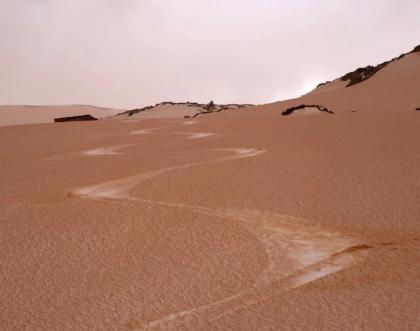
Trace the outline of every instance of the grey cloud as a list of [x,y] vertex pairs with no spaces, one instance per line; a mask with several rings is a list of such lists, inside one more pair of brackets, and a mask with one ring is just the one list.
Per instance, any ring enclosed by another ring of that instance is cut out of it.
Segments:
[[219,0],[122,0],[55,0],[0,0],[0,63],[3,69],[0,79],[0,104],[51,104],[82,103],[126,107],[133,107],[165,100],[184,100],[261,103],[298,95],[318,82],[334,78],[358,66],[379,62],[409,50],[419,43],[420,25],[417,15],[420,10],[419,1],[374,0],[370,1],[318,0],[283,1]]

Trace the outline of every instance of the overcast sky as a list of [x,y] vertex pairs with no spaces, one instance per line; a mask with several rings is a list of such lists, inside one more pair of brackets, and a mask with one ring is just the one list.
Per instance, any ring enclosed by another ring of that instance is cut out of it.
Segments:
[[378,63],[408,51],[420,43],[420,0],[176,0],[0,0],[0,104],[90,104],[129,108],[165,101],[194,101],[207,102],[211,99],[219,103],[264,103],[297,96],[309,90],[320,82],[333,79],[360,66]]

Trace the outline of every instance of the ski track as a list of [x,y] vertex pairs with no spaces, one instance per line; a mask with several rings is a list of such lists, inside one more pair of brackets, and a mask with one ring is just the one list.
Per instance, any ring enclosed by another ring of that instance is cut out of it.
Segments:
[[151,128],[135,130],[130,132],[130,135],[138,135],[147,134],[151,134],[155,131],[160,129],[164,127],[157,127],[155,128]]
[[108,155],[117,155],[122,153],[117,152],[115,151],[128,147],[134,146],[137,144],[127,144],[123,145],[119,145],[106,147],[95,149],[88,150],[82,153],[85,155],[89,156]]
[[[308,221],[285,215],[252,210],[215,209],[184,204],[139,199],[131,195],[130,191],[141,183],[171,171],[207,164],[230,161],[252,157],[264,154],[266,150],[251,148],[220,148],[222,149],[203,150],[199,152],[229,152],[234,154],[207,161],[200,161],[151,171],[104,183],[80,188],[75,190],[73,194],[82,198],[109,201],[132,201],[176,208],[188,209],[194,212],[233,221],[239,222],[256,236],[264,246],[268,262],[267,267],[255,281],[254,286],[239,293],[220,300],[186,310],[171,313],[158,319],[139,324],[138,330],[163,329],[173,329],[180,325],[184,325],[192,322],[201,323],[210,322],[241,309],[244,309],[261,301],[339,271],[364,257],[366,252],[352,254],[349,248],[356,246],[359,242],[335,232],[327,231]],[[104,155],[117,154],[115,150],[130,145],[122,145],[86,151],[85,155]],[[201,138],[212,134],[204,133],[182,133],[191,135],[191,138]],[[136,134],[150,133],[158,128],[130,132]]]
[[189,135],[188,139],[196,139],[208,137],[214,135],[214,133],[196,132],[196,133],[178,132],[175,134],[185,135]]
[[124,120],[121,122],[126,123],[137,123],[141,122],[141,120],[131,119],[127,120]]
[[167,172],[179,169],[187,168],[208,163],[225,161],[238,159],[255,156],[264,153],[264,150],[240,148],[235,149],[222,149],[208,150],[212,152],[216,151],[219,152],[234,152],[236,155],[224,157],[214,160],[197,162],[146,172],[125,178],[87,187],[81,188],[74,191],[74,194],[84,198],[99,199],[122,199],[131,200],[135,199],[130,196],[129,191],[142,182],[158,176]]
[[184,325],[192,322],[203,323],[214,321],[224,316],[258,303],[331,274],[339,271],[364,257],[365,251],[356,255],[342,252],[349,248],[357,245],[357,241],[345,237],[340,234],[320,229],[318,225],[314,225],[304,220],[285,215],[253,210],[241,210],[211,209],[203,207],[180,204],[138,199],[139,202],[189,209],[198,213],[209,215],[232,221],[239,221],[260,240],[264,246],[268,260],[268,266],[256,280],[253,287],[246,289],[232,296],[194,308],[173,313],[156,320],[141,324],[138,330],[162,329],[175,329],[180,325]]
[[184,121],[179,123],[183,124],[181,125],[192,125],[196,123],[196,121]]

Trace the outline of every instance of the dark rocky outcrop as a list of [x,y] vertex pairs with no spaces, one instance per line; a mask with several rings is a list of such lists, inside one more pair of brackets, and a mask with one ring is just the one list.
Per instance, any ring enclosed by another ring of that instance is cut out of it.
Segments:
[[93,121],[98,119],[90,115],[79,115],[77,116],[72,116],[59,118],[55,118],[54,121],[55,122],[61,122],[78,121]]
[[174,102],[164,101],[166,102],[157,103],[157,104],[135,109],[130,110],[117,114],[120,115],[125,115],[132,116],[135,114],[148,110],[161,106],[167,105],[171,105],[173,106],[178,105],[182,105],[190,107],[197,107],[201,108],[201,106],[205,106],[206,105],[201,105],[197,103],[185,102],[186,103],[179,102],[181,103]]
[[335,113],[325,107],[318,105],[303,105],[305,104],[289,108],[282,112],[281,115],[286,116],[292,114],[294,111],[303,109],[308,108],[316,108],[321,112],[325,112],[331,114]]
[[254,106],[255,105],[247,104],[233,104],[219,105],[211,104],[212,103],[208,104],[203,107],[199,107],[203,109],[203,110],[191,116],[186,115],[184,118],[194,118],[200,115],[221,112],[222,110],[233,109],[241,109]]
[[318,84],[317,87],[318,88],[328,84],[332,82],[330,81],[326,81],[326,82]]
[[192,118],[197,116],[201,114],[206,114],[214,112],[219,112],[225,109],[239,109],[254,106],[250,104],[232,104],[220,105],[212,103],[205,104],[201,104],[196,102],[172,102],[166,101],[157,104],[153,106],[149,106],[141,108],[138,108],[126,111],[117,115],[126,115],[131,116],[146,110],[152,109],[160,106],[169,105],[175,106],[177,105],[189,107],[198,108],[198,113],[191,116],[185,116],[185,118]]
[[216,113],[221,111],[225,109],[228,109],[226,108],[218,108],[220,109],[215,109],[203,111],[197,113],[191,116],[187,115],[183,117],[185,118],[196,118],[197,116],[211,113]]
[[380,70],[384,68],[389,62],[385,62],[381,64],[376,66],[369,66],[361,68],[359,68],[352,72],[348,73],[342,77],[341,78],[342,81],[348,81],[347,87],[354,85],[355,85],[366,80],[370,78],[376,73]]
[[122,113],[117,114],[119,115],[126,115],[131,116],[137,113],[139,113],[146,110],[153,108],[155,106],[146,106],[148,107],[138,108],[126,111]]
[[384,62],[376,66],[370,66],[359,68],[352,72],[348,73],[341,78],[342,81],[349,81],[347,87],[357,84],[366,80],[370,78],[379,71],[384,68],[390,63],[401,59],[408,55],[416,52],[420,52],[420,45],[414,48],[411,52],[405,53],[389,61]]
[[[388,61],[386,61],[378,65],[374,66],[369,65],[369,66],[359,68],[354,71],[348,73],[341,77],[340,80],[347,82],[346,88],[360,83],[370,78],[382,69],[392,62],[397,61],[412,53],[420,52],[420,45],[414,48],[411,52],[401,54],[401,55]],[[318,85],[317,87],[320,87],[329,83],[330,82],[326,82]]]

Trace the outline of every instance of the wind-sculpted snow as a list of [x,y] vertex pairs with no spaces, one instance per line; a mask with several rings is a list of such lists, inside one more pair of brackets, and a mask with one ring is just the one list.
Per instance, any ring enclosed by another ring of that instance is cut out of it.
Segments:
[[189,135],[188,139],[197,139],[209,137],[215,134],[211,133],[199,132],[192,132],[190,133],[176,133],[178,134]]
[[85,155],[89,156],[106,155],[117,155],[122,153],[116,151],[118,150],[136,145],[134,144],[127,144],[123,145],[119,145],[106,147],[88,150],[82,153]]

